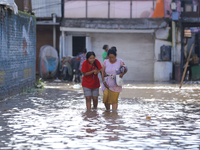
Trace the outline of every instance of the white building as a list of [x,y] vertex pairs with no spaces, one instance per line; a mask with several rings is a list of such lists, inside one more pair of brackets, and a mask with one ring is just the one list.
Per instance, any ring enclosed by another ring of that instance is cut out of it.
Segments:
[[[98,59],[103,63],[102,56],[103,49],[102,48],[104,44],[108,44],[110,46],[116,46],[117,50],[118,58],[123,59],[129,70],[124,79],[126,80],[139,81],[169,81],[172,71],[172,62],[164,62],[160,63],[158,62],[159,58],[158,56],[160,48],[163,44],[171,45],[171,42],[167,41],[169,34],[169,28],[167,27],[170,20],[163,18],[151,18],[156,2],[157,1],[151,0],[140,1],[132,0],[134,1],[126,0],[83,0],[73,1],[69,0],[65,1],[64,16],[60,29],[62,33],[60,47],[60,58],[64,56],[71,55],[75,56],[81,51],[84,46],[89,51],[93,50],[96,54]],[[161,69],[164,71],[157,71],[164,66],[166,66],[167,70]]]

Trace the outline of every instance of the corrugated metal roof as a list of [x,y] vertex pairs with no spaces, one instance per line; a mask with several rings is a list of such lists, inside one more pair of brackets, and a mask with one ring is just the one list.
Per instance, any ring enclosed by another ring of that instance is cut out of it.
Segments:
[[38,17],[52,17],[51,15],[52,13],[56,13],[57,15],[57,17],[61,17],[61,0],[32,0],[32,9],[35,13],[36,11],[35,16]]

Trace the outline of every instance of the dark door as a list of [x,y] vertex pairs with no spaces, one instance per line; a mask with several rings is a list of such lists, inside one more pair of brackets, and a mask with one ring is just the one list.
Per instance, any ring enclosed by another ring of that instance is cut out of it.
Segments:
[[200,56],[200,33],[196,33],[198,34],[195,34],[195,55],[196,53],[199,58]]
[[78,55],[82,52],[83,48],[87,47],[86,46],[86,37],[82,36],[80,37],[77,36],[73,37],[73,56],[77,56]]

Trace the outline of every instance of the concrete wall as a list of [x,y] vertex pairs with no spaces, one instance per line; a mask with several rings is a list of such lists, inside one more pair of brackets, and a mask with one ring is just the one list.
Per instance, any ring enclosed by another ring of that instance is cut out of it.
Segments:
[[155,61],[154,68],[154,81],[159,82],[165,82],[171,80],[172,78],[173,63],[170,61],[157,61],[156,63]]
[[12,95],[13,94],[18,93],[27,88],[33,85],[35,81],[35,70],[36,48],[36,22],[35,17],[21,12],[17,15],[13,14],[13,12],[6,10],[5,15],[0,21],[0,78],[0,98]]
[[[173,70],[172,66],[172,61],[160,61],[160,47],[164,45],[169,46],[171,46],[172,43],[169,41],[167,41],[167,40],[169,36],[170,28],[166,28],[164,29],[160,29],[155,32],[155,55],[154,72],[154,81],[160,82],[165,81],[169,81],[172,76],[172,70]],[[173,52],[171,52],[171,59],[173,56]]]
[[177,31],[177,36],[176,34],[177,40],[176,38],[177,47],[174,53],[172,48],[171,55],[171,61],[161,61],[160,56],[160,50],[161,46],[165,45],[168,46],[172,46],[172,42],[168,40],[170,39],[170,32],[171,32],[170,28],[163,28],[165,29],[160,29],[155,32],[155,55],[154,72],[154,81],[162,82],[163,81],[169,81],[173,76],[173,61],[174,59],[174,63],[180,62],[180,57],[181,53],[180,48],[181,48],[179,42],[178,42],[180,38],[179,35],[180,37],[178,30]]
[[[154,73],[154,81],[169,81],[170,79],[173,75],[173,64],[176,65],[180,64],[181,60],[181,30],[178,26],[176,29],[176,47],[174,51],[172,47],[171,56],[171,61],[169,62],[164,62],[160,61],[159,55],[160,53],[160,48],[162,45],[171,46],[172,46],[172,42],[169,40],[172,38],[170,34],[171,31],[170,28],[158,29],[155,33],[155,56]],[[164,70],[161,68],[165,68]]]

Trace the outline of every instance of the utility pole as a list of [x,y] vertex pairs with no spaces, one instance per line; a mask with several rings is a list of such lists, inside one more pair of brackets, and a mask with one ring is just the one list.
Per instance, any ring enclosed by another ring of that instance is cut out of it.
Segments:
[[176,25],[175,20],[178,20],[178,18],[176,10],[177,8],[175,0],[173,0],[171,3],[172,17],[172,49],[173,51],[172,62],[175,63],[175,59],[176,45]]
[[175,63],[175,58],[176,44],[176,25],[175,21],[172,21],[172,45],[173,53],[172,62]]
[[54,23],[53,28],[53,46],[56,50],[56,19],[57,15],[54,13],[52,14],[53,20],[53,25]]

